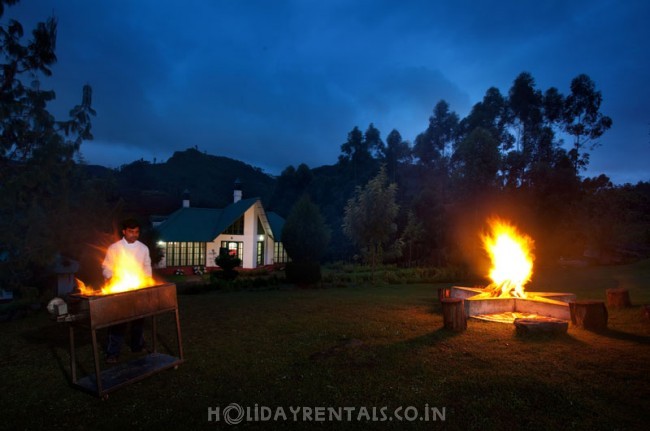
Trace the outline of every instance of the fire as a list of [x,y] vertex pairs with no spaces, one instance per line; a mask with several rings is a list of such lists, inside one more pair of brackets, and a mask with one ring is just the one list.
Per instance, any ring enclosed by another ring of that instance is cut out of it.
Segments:
[[493,296],[506,297],[513,296],[522,298],[526,296],[524,289],[525,284],[531,279],[534,257],[532,253],[534,241],[528,236],[519,232],[514,226],[505,221],[498,219],[488,220],[491,232],[482,236],[484,247],[490,256],[492,264],[489,274],[492,283],[485,289]]
[[105,295],[134,290],[154,285],[155,281],[152,277],[144,273],[139,263],[128,253],[120,253],[116,262],[113,277],[105,283],[103,287],[99,290],[94,289],[92,286],[88,286],[80,280],[76,278],[78,288],[81,294],[89,296],[101,295]]

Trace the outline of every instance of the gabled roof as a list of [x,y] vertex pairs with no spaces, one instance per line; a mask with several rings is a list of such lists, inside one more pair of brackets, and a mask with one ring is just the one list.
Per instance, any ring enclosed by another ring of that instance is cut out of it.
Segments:
[[213,235],[215,224],[218,221],[223,210],[219,209],[193,208],[181,208],[171,214],[167,220],[160,224],[157,228],[161,240],[167,242],[177,241],[188,242],[207,242],[212,240],[217,235]]
[[195,208],[189,207],[180,209],[170,215],[167,220],[160,224],[157,228],[160,236],[160,240],[167,242],[177,241],[180,242],[209,242],[213,240],[230,226],[252,206],[259,202],[259,198],[241,199],[223,209]]
[[252,206],[256,204],[259,200],[259,198],[251,198],[247,199],[242,199],[230,205],[222,210],[223,212],[217,225],[215,235],[210,239],[213,239],[231,225]]
[[270,226],[273,233],[273,237],[275,241],[280,242],[282,241],[282,230],[286,220],[276,213],[272,212],[267,212],[266,214]]

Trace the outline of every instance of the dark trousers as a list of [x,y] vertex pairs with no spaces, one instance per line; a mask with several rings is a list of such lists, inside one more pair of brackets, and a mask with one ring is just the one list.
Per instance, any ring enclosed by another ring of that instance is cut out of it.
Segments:
[[[119,356],[124,339],[126,329],[129,323],[123,323],[109,327],[108,332],[108,340],[106,350],[107,356]],[[144,336],[144,318],[140,319],[137,319],[130,322],[130,347],[133,352],[139,352],[145,347]]]

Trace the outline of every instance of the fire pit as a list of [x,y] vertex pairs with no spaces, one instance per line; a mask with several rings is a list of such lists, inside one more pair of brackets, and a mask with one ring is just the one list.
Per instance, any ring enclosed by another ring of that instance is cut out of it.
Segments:
[[560,319],[568,321],[570,317],[569,301],[574,301],[577,297],[572,293],[527,292],[526,297],[494,297],[487,295],[484,288],[478,288],[454,286],[449,289],[448,297],[464,299],[465,310],[466,316],[484,320],[512,323],[517,318],[534,318],[538,315]]
[[489,274],[492,281],[487,287],[451,287],[442,292],[441,297],[445,297],[463,299],[465,316],[485,320],[511,323],[518,319],[534,319],[539,316],[567,321],[571,318],[569,302],[576,300],[575,295],[570,293],[526,292],[524,286],[531,279],[534,257],[532,253],[534,242],[530,237],[521,233],[511,224],[499,219],[489,220],[490,232],[482,236],[483,243],[492,263]]
[[[173,282],[116,293],[95,295],[71,294],[70,299],[71,314],[64,320],[69,322],[70,352],[72,383],[77,386],[106,399],[108,393],[123,386],[169,368],[175,368],[184,361],[183,354],[176,291],[176,286]],[[135,360],[120,364],[104,371],[100,370],[100,359],[96,331],[113,325],[151,316],[152,328],[152,352]],[[90,329],[94,359],[94,372],[78,380],[77,373],[74,333],[76,328]],[[178,357],[157,352],[157,339],[156,316],[165,313],[174,313],[177,337]]]

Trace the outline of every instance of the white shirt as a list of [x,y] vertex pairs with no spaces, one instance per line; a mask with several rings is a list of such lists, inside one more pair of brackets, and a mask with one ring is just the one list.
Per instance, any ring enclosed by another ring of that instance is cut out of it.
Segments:
[[128,243],[123,237],[122,239],[110,245],[108,249],[104,260],[102,264],[102,270],[104,278],[108,279],[113,276],[115,266],[118,261],[119,262],[121,254],[128,254],[132,256],[134,260],[142,266],[142,270],[144,274],[150,277],[152,276],[151,260],[148,247],[139,241]]

